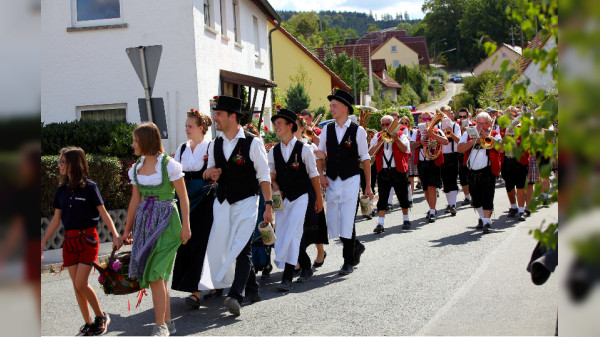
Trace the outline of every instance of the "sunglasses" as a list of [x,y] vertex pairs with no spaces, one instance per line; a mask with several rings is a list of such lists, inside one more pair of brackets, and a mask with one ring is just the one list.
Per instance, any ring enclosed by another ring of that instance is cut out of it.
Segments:
[[382,126],[388,126],[392,124],[389,123],[381,123]]
[[410,123],[408,123],[404,122],[406,123],[401,123],[401,125],[410,125]]
[[463,118],[468,118],[468,116],[464,115],[459,115],[458,118],[465,119]]
[[425,121],[429,121],[433,119],[430,117],[423,117],[422,120]]

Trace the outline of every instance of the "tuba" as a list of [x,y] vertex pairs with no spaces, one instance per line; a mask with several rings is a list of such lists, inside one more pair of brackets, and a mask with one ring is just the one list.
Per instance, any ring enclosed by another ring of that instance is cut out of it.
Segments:
[[315,135],[314,131],[314,127],[318,124],[323,115],[324,114],[319,114],[313,121],[311,124],[305,127],[301,135],[305,138],[311,143]]
[[[442,147],[440,143],[433,139],[429,139],[429,144],[425,147],[424,151],[424,155],[427,159],[434,160],[440,155],[442,151]],[[427,129],[427,131],[431,132],[439,121],[446,116],[442,113],[437,111],[433,119]]]
[[492,121],[488,135],[479,139],[479,142],[482,148],[483,148],[487,150],[494,148],[495,140],[491,135],[495,121],[495,117]]

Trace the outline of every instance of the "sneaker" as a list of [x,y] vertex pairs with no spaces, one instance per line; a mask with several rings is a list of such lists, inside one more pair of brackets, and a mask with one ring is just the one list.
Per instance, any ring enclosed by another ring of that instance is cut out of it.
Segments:
[[168,329],[170,335],[174,335],[177,332],[176,327],[174,321],[169,322],[165,321],[165,323]]
[[516,208],[510,208],[508,212],[508,215],[507,216],[512,218],[516,216],[518,212],[518,209]]
[[518,214],[517,220],[520,221],[526,221],[525,217],[524,212],[522,212]]
[[152,330],[151,336],[169,336],[169,331],[167,326],[166,325],[162,325],[154,324]]
[[75,336],[92,336],[93,334],[92,330],[94,326],[95,325],[92,323],[87,324],[87,323],[81,327],[79,333]]
[[466,199],[462,202],[462,206],[469,205],[471,204],[471,199],[469,198],[464,198]]
[[483,234],[486,234],[490,232],[491,226],[490,224],[486,224],[484,225],[483,226]]
[[110,323],[110,318],[108,314],[104,312],[104,316],[96,316],[93,324],[92,331],[92,335],[96,336],[103,335],[107,330],[108,326]]
[[483,224],[482,219],[480,219],[479,218],[478,223],[476,227],[475,226],[476,230],[483,229]]
[[457,212],[455,205],[449,206],[450,208],[450,212],[451,216],[456,216]]
[[404,221],[403,224],[402,229],[410,229],[411,225],[410,221]]
[[240,315],[240,311],[241,307],[239,302],[235,299],[231,297],[227,297],[224,301],[224,304],[228,309],[231,314],[238,316]]

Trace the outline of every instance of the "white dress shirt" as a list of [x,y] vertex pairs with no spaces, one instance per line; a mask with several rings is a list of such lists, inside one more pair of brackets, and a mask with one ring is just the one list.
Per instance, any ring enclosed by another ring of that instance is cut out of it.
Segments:
[[[447,137],[449,141],[450,142],[446,145],[442,145],[442,152],[445,154],[451,153],[455,153],[457,152],[457,148],[458,142],[454,141],[450,141],[452,137]],[[453,122],[452,125],[452,130],[454,134],[456,134],[459,139],[459,141],[462,135],[461,130],[459,125]]]
[[[383,147],[383,154],[386,158],[391,159],[391,168],[396,167],[395,160],[393,154],[392,143],[384,143],[380,146]],[[400,137],[400,141],[407,147],[405,153],[411,153],[409,140],[406,134],[403,133]],[[372,149],[377,143],[381,135],[376,135],[371,139],[370,149]],[[387,160],[383,160],[383,164],[382,168],[388,168],[386,161]]]
[[[470,153],[468,160],[467,165],[471,170],[479,170],[485,168],[488,164],[487,150],[482,148],[478,149],[473,148]],[[468,133],[464,133],[460,139],[459,143],[466,143],[468,138]],[[501,136],[498,134],[493,138],[497,141],[501,141]]]
[[174,157],[174,159],[181,163],[184,171],[189,172],[193,172],[200,171],[204,165],[204,157],[208,152],[209,141],[204,141],[196,145],[196,146],[193,152],[190,145],[191,141],[187,141],[185,149],[181,154],[181,145],[178,147]]
[[[313,178],[319,176],[316,165],[316,159],[311,147],[306,144],[302,144],[301,160],[304,162],[309,178]],[[287,146],[280,141],[282,156],[285,162],[289,162],[288,161],[297,141],[294,136]],[[273,147],[268,154],[268,162],[270,171],[276,173]]]
[[[368,145],[366,139],[366,132],[363,127],[359,126],[357,131],[356,138],[358,149],[358,153],[361,161],[370,159],[368,151]],[[336,121],[333,122],[335,126],[335,130],[337,139],[337,145],[341,143],[343,137],[351,123],[350,119],[347,119],[341,128]],[[323,129],[319,137],[319,145],[318,147],[319,151],[326,153],[327,151],[327,131],[330,125],[326,125]]]
[[[419,161],[427,161],[431,160],[424,156],[424,150],[422,146],[417,148],[419,155]],[[411,142],[416,142],[417,134],[420,134],[420,132],[414,132],[411,138]],[[438,129],[437,131],[438,135],[442,136],[443,135],[442,131]],[[421,144],[419,140],[419,145]]]
[[[249,152],[251,161],[254,163],[254,167],[256,171],[256,177],[259,183],[265,181],[271,183],[266,151],[263,142],[257,137],[253,137]],[[223,152],[226,159],[228,161],[237,143],[239,138],[246,138],[242,127],[239,127],[238,133],[236,135],[232,140],[228,140],[222,132],[219,137],[223,139]],[[214,147],[215,141],[210,143],[208,151],[209,156],[208,161],[208,168],[215,167],[214,152]]]

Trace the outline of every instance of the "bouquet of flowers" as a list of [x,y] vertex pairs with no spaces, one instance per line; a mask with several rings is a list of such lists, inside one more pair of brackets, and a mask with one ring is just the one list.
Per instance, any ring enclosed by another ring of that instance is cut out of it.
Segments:
[[115,257],[116,250],[114,250],[108,260],[100,265],[93,262],[93,266],[98,270],[99,274],[98,280],[102,287],[103,291],[107,294],[121,295],[133,293],[140,290],[139,283],[136,278],[130,278],[128,274],[128,270],[131,252],[124,252]]

